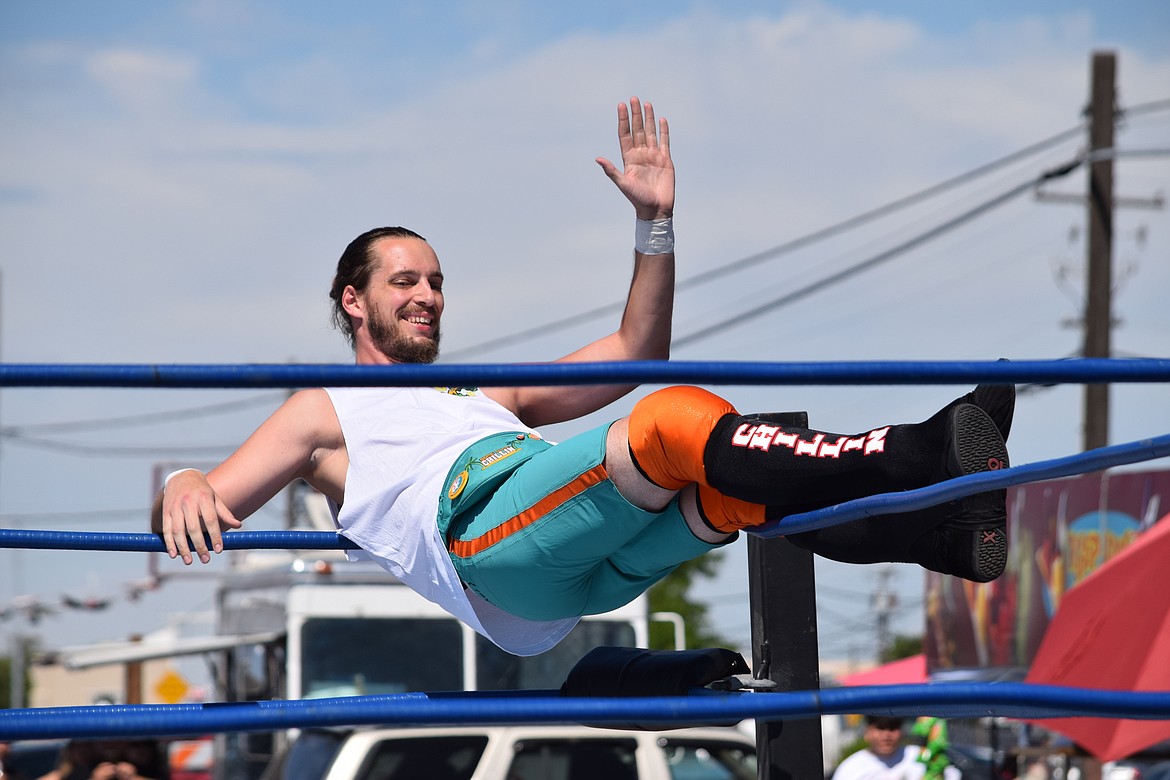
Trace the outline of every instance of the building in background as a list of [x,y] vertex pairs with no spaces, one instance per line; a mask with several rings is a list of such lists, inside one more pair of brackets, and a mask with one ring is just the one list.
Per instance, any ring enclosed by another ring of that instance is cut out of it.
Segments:
[[1102,472],[1029,484],[1008,490],[1010,555],[1005,574],[993,582],[978,584],[934,573],[926,575],[924,647],[931,679],[958,678],[991,680],[1022,679],[1064,594],[1170,511],[1170,470],[1115,473]]

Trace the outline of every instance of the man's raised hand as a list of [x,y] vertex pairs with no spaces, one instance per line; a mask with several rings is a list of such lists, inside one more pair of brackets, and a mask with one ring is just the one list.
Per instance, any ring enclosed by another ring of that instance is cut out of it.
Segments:
[[634,206],[639,219],[647,220],[660,219],[672,216],[675,196],[675,176],[670,151],[668,122],[663,118],[656,120],[652,103],[643,103],[636,97],[631,97],[628,109],[624,103],[618,105],[618,137],[623,166],[621,171],[608,159],[600,157],[595,160],[606,174]]

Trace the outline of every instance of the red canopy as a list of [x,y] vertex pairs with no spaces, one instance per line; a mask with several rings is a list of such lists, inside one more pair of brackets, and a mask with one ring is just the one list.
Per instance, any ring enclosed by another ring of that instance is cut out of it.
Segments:
[[[1169,514],[1065,594],[1047,630],[1026,679],[1031,683],[1132,691],[1170,691],[1170,535]],[[1125,757],[1170,737],[1170,721],[1084,718],[1037,719],[1039,725],[1067,736],[1104,761]]]
[[892,662],[867,671],[844,676],[838,681],[845,686],[880,685],[923,683],[927,681],[926,659],[924,653]]

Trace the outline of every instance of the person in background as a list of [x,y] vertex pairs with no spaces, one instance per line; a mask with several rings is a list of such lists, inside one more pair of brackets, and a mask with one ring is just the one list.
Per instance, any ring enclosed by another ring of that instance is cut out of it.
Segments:
[[[870,715],[865,718],[864,740],[867,746],[843,760],[832,776],[832,780],[924,780],[927,766],[919,760],[921,747],[904,744],[904,719],[899,717]],[[955,767],[947,767],[942,776],[945,780],[960,780],[961,775]]]
[[155,742],[139,740],[112,740],[106,741],[76,740],[69,743],[63,751],[56,768],[37,780],[150,780],[160,765],[160,752]]

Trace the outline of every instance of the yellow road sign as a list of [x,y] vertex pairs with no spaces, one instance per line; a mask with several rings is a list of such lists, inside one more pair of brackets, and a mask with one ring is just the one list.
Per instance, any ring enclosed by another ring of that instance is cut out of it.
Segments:
[[156,694],[164,703],[171,704],[180,703],[185,697],[189,689],[188,681],[171,668],[159,680],[155,686],[154,690]]

